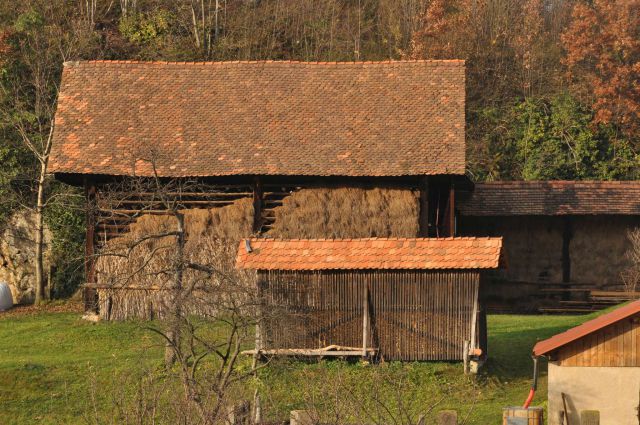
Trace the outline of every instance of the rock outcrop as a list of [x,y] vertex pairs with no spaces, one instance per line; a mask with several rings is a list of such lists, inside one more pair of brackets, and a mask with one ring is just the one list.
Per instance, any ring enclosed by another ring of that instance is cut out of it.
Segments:
[[[35,249],[34,236],[35,222],[33,214],[26,212],[20,212],[13,215],[0,229],[0,282],[6,282],[11,289],[14,303],[21,304],[33,302],[35,291]],[[51,240],[51,233],[45,228],[45,243],[49,244]],[[45,254],[45,270],[49,269],[47,258]]]

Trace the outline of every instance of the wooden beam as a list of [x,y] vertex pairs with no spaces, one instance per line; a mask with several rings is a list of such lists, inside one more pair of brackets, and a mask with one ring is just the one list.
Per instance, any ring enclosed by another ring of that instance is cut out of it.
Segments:
[[[96,190],[94,182],[88,177],[84,177],[84,182],[86,209],[86,229],[85,252],[85,282],[96,283],[95,262],[95,208]],[[85,311],[91,311],[96,312],[98,307],[97,296],[97,291],[93,288],[86,287],[83,291],[83,298]]]
[[[362,348],[337,349],[337,350],[323,348],[321,349],[275,349],[251,350],[242,351],[241,354],[255,356],[256,354],[266,356],[272,355],[293,356],[362,356]],[[367,354],[375,354],[377,350],[373,348],[367,348]]]
[[253,184],[253,205],[254,209],[253,230],[254,234],[259,234],[262,226],[262,210],[264,198],[262,183],[261,179],[255,176]]
[[565,284],[571,281],[571,268],[570,249],[570,245],[573,234],[572,227],[572,221],[570,216],[564,216],[563,219],[562,251],[562,280]]
[[419,232],[418,236],[423,237],[429,237],[429,181],[428,176],[421,176],[419,182],[419,216],[418,220],[419,224]]
[[369,287],[368,282],[365,281],[363,299],[363,326],[362,349],[362,356],[366,357],[368,353],[368,346],[370,322],[369,299]]
[[448,219],[448,229],[449,231],[448,236],[452,237],[455,236],[456,231],[455,212],[455,190],[453,178],[452,177],[450,184],[449,190],[448,209],[449,216]]

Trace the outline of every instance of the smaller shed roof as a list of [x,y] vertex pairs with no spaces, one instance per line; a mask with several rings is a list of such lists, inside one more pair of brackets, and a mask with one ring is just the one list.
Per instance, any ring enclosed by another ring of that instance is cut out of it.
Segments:
[[560,348],[581,338],[598,331],[608,326],[632,316],[640,313],[640,300],[638,300],[618,308],[611,312],[598,317],[550,338],[539,342],[533,347],[533,355],[540,356],[548,354]]
[[640,181],[503,181],[476,184],[474,192],[460,198],[458,206],[462,214],[468,216],[503,216],[536,215],[550,216],[557,215],[593,215],[597,214],[624,215],[640,215]]
[[[498,268],[502,245],[502,238],[378,238],[356,239],[304,239],[250,239],[241,242],[237,258],[237,266],[244,269],[273,270],[384,269],[485,269]],[[250,251],[246,248],[249,243]]]

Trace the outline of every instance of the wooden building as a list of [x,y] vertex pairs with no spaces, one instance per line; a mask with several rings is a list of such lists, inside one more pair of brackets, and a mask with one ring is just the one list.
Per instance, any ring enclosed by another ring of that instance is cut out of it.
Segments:
[[243,237],[268,233],[275,221],[275,211],[289,195],[308,188],[390,188],[417,194],[416,234],[407,236],[452,236],[455,232],[455,188],[471,184],[465,176],[465,77],[463,60],[329,63],[310,63],[281,61],[185,63],[117,61],[67,62],[63,70],[49,170],[61,181],[84,187],[88,202],[86,259],[86,308],[96,308],[94,285],[98,285],[94,260],[106,243],[124,233],[144,214],[162,214],[162,207],[152,193],[119,193],[115,203],[108,189],[114,184],[135,178],[158,177],[162,180],[198,180],[201,190],[175,194],[177,205],[185,209],[216,209],[248,197],[253,203],[253,228]]
[[[621,274],[631,264],[626,252],[632,247],[626,233],[640,225],[640,181],[512,181],[475,184],[473,191],[458,193],[458,229],[461,235],[486,236],[502,236],[509,267],[495,276],[486,296],[504,304],[519,304],[520,308],[547,311],[559,310],[581,312],[620,301],[614,294],[624,290]],[[559,305],[545,304],[543,298],[561,298]]]
[[498,268],[502,243],[500,238],[464,238],[386,239],[375,238],[344,240],[299,240],[253,239],[241,242],[236,263],[241,268],[257,270],[266,310],[276,313],[267,317],[261,327],[259,349],[266,353],[294,353],[332,355],[323,348],[337,346],[337,354],[368,355],[388,360],[463,360],[465,356],[485,357],[487,350],[486,316],[479,297],[482,271]]
[[[166,62],[104,61],[67,62],[63,70],[49,170],[60,181],[85,188],[87,202],[86,261],[86,303],[89,310],[97,307],[95,287],[103,284],[94,262],[111,240],[127,234],[144,214],[163,214],[167,210],[152,192],[131,190],[112,195],[128,181],[156,177],[161,181],[196,181],[198,190],[167,193],[175,205],[184,210],[214,210],[240,202],[251,203],[252,226],[239,237],[268,236],[287,238],[410,237],[503,236],[510,267],[494,276],[494,295],[511,299],[505,307],[537,309],[531,297],[558,290],[567,306],[577,307],[573,294],[589,299],[593,289],[619,289],[620,271],[625,266],[626,230],[638,225],[640,183],[506,182],[474,185],[465,175],[465,61],[452,60],[428,61],[313,63],[282,61],[182,63]],[[335,229],[336,218],[353,219],[364,209],[353,203],[340,212],[341,198],[330,211],[323,211],[321,200],[297,195],[322,190],[340,194],[349,189],[365,191],[367,196],[375,191],[386,191],[388,200],[400,192],[408,196],[411,205],[393,209],[405,215],[387,214],[375,229],[367,225],[382,214],[373,207],[361,215],[359,232]],[[313,206],[305,220],[291,219],[308,227],[322,221],[316,232],[275,231],[283,221],[283,206],[289,202],[292,208]],[[395,228],[401,221],[410,222],[401,232]]]
[[[578,424],[583,411],[599,411],[600,425],[634,425],[640,422],[640,301],[636,301],[543,341],[538,342],[533,349],[533,356],[544,356],[549,359],[548,408],[550,425]],[[563,421],[561,417],[567,417],[567,422]]]

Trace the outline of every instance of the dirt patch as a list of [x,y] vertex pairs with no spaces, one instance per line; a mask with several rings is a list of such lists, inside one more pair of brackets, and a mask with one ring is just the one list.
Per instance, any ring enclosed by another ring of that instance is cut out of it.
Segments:
[[17,305],[7,311],[0,312],[0,320],[4,319],[27,316],[33,316],[45,313],[83,313],[83,304],[79,302],[66,301],[64,302],[53,302],[37,306],[33,305]]

